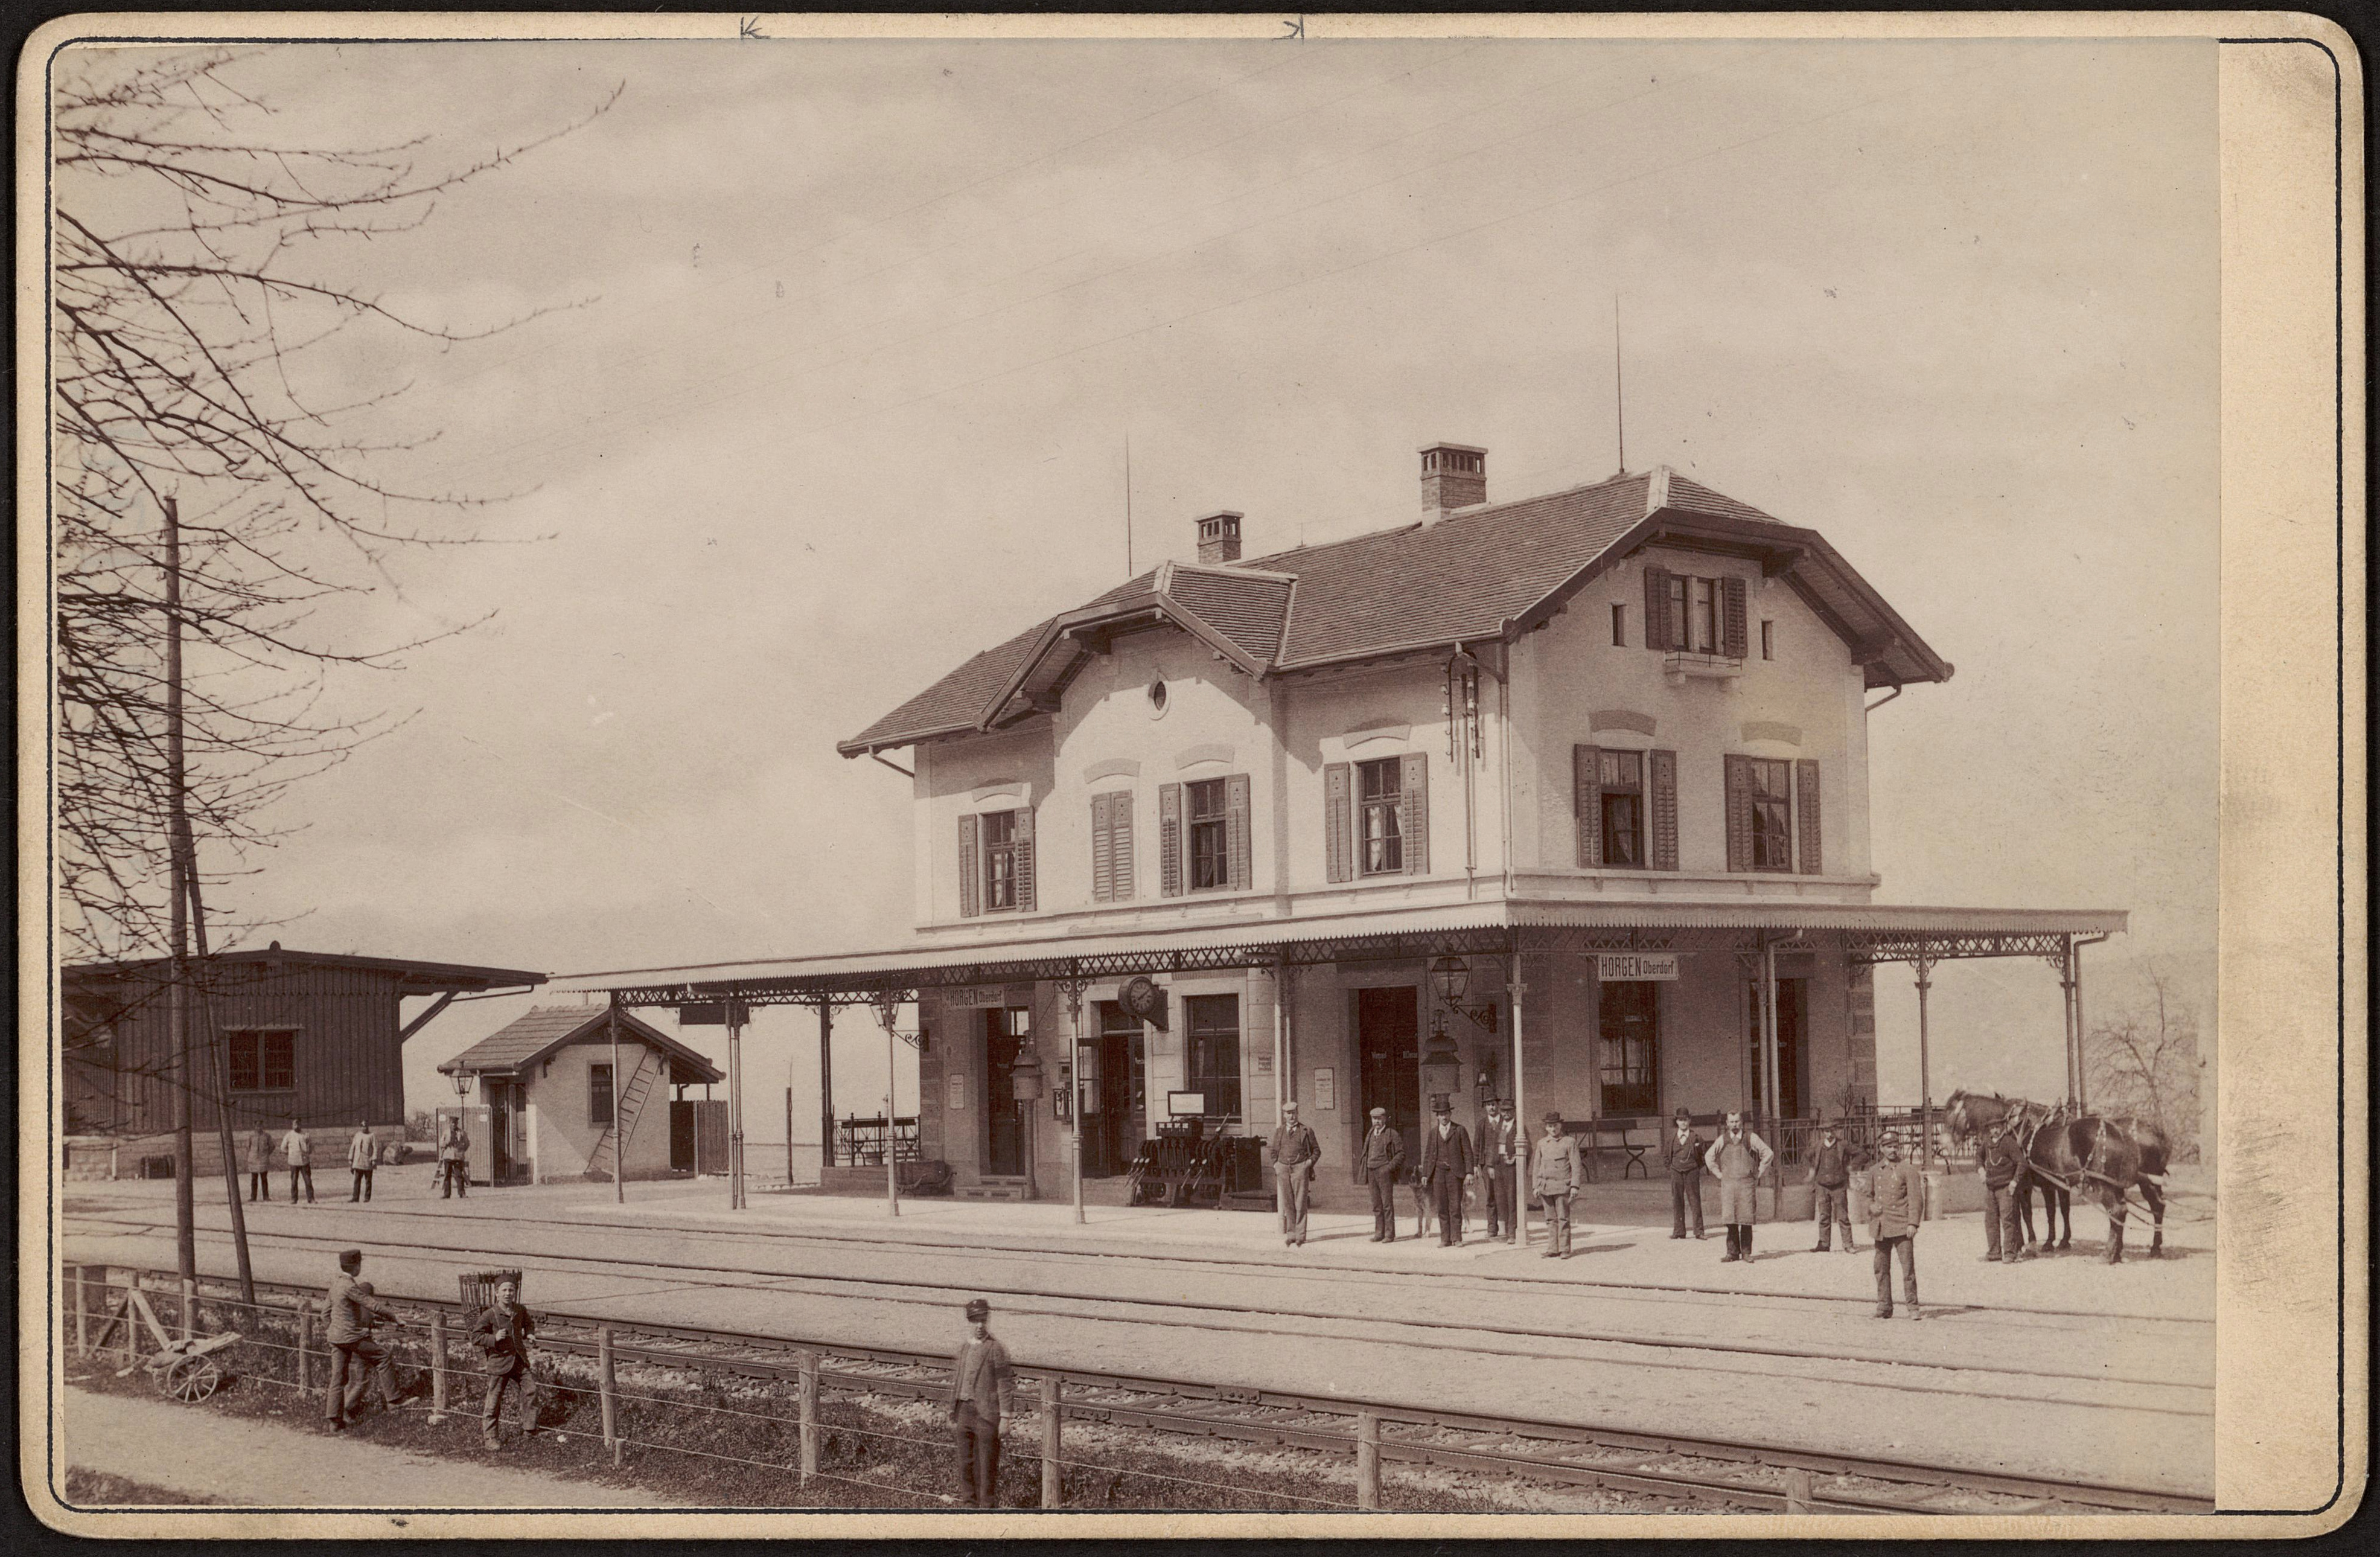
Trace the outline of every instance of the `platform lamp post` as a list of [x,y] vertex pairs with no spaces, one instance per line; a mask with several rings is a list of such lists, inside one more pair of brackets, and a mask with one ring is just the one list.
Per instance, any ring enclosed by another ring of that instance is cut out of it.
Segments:
[[[465,1115],[463,1099],[469,1095],[475,1077],[468,1072],[458,1067],[451,1077],[457,1097],[457,1115],[455,1125],[464,1131],[466,1143],[468,1139],[468,1119]],[[439,1154],[435,1160],[439,1165],[438,1172],[442,1174],[445,1172],[443,1153],[444,1141],[443,1137],[433,1144]],[[465,1169],[466,1189],[468,1188],[468,1164]]]
[[1088,981],[1079,979],[1062,979],[1056,981],[1068,1013],[1074,1060],[1069,1079],[1070,1166],[1075,1222],[1081,1225],[1086,1220],[1084,1195],[1082,1126],[1085,1078],[1095,1067],[1087,1065],[1082,1029],[1083,994]]
[[890,989],[878,991],[869,1001],[885,1033],[887,1060],[883,1148],[887,1174],[888,1212],[897,1218],[900,1213],[897,1176],[896,1128],[894,1112],[895,1095],[896,1024],[903,991]]

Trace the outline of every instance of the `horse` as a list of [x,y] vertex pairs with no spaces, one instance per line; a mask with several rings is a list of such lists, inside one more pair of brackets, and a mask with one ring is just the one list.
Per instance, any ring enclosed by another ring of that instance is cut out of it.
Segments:
[[2007,1113],[2018,1113],[2027,1174],[2067,1198],[2077,1189],[2099,1205],[2109,1220],[2106,1262],[2121,1262],[2131,1190],[2137,1189],[2155,1220],[2149,1259],[2162,1253],[2163,1182],[2170,1159],[2170,1141],[2155,1123],[2130,1115],[2068,1115],[2063,1109],[1994,1095],[1968,1094],[1961,1089],[1952,1094],[1950,1126],[1955,1137],[1986,1126]]
[[[2063,1110],[1995,1093],[1967,1093],[1963,1089],[1953,1090],[1946,1105],[1945,1123],[1954,1139],[1962,1141],[1995,1128],[2002,1118],[2014,1113],[2019,1118],[2019,1140],[2028,1149],[2032,1135]],[[2022,1243],[2037,1246],[2044,1254],[2071,1247],[2070,1196],[2066,1189],[2029,1172],[2029,1163],[2013,1186],[2020,1206]],[[2034,1224],[2034,1196],[2039,1189],[2046,1216],[2046,1235],[2036,1236]]]

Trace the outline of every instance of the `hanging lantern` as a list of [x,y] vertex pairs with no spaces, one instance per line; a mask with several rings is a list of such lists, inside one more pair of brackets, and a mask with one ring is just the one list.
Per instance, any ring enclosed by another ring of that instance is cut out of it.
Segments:
[[1451,1100],[1460,1085],[1460,1052],[1439,1020],[1434,1018],[1432,1029],[1419,1065],[1421,1088],[1424,1096],[1433,1103],[1441,1099]]
[[1468,990],[1468,967],[1462,957],[1450,955],[1440,956],[1432,963],[1430,970],[1432,984],[1442,1004],[1452,1010],[1463,1011]]
[[1038,1055],[1030,1046],[1018,1050],[1011,1069],[1013,1097],[1017,1102],[1030,1103],[1038,1101],[1043,1094],[1045,1079]]

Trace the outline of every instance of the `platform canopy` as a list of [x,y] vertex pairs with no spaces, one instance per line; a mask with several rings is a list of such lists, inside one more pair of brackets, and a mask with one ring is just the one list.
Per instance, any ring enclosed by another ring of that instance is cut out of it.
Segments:
[[1524,899],[1285,918],[1260,918],[1194,927],[1102,931],[832,955],[600,971],[559,977],[556,991],[610,993],[624,1006],[662,1006],[730,995],[754,1004],[856,1001],[938,987],[1065,979],[1078,980],[1446,955],[1485,955],[1560,952],[1755,952],[1763,943],[1838,947],[1860,962],[1931,964],[1967,957],[2065,956],[2070,937],[2097,938],[2125,931],[2129,914],[2118,909],[2021,909],[1767,902],[1588,904]]

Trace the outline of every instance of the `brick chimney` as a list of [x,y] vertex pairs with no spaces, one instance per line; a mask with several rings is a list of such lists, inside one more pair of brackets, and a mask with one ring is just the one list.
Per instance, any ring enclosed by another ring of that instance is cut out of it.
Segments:
[[1451,511],[1487,502],[1484,447],[1440,442],[1421,449],[1421,502],[1424,524],[1434,523]]
[[1200,518],[1196,521],[1197,560],[1201,565],[1219,566],[1237,562],[1241,554],[1241,528],[1244,516],[1240,512],[1221,511]]

